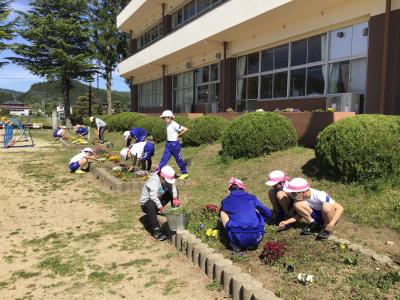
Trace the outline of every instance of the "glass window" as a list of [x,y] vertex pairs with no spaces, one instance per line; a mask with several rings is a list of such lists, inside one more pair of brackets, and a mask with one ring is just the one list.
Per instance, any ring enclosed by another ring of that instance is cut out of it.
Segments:
[[325,61],[327,56],[327,39],[326,34],[325,34],[317,36],[313,37],[312,37],[308,39],[308,63],[323,61]]
[[292,97],[305,96],[306,78],[306,68],[301,69],[291,70],[291,78],[290,85],[291,87],[290,92],[290,96]]
[[237,76],[239,77],[243,77],[241,76],[247,75],[247,69],[246,71],[247,61],[247,56],[242,56],[238,58],[237,65]]
[[259,52],[257,52],[248,55],[248,74],[252,74],[260,72],[259,71]]
[[237,83],[237,99],[240,100],[244,100],[246,99],[247,81],[246,79],[239,79]]
[[307,79],[307,95],[322,94],[324,94],[325,90],[326,67],[327,66],[316,66],[314,67],[310,67],[308,68]]
[[247,99],[258,99],[258,76],[254,77],[251,77],[247,79]]
[[361,59],[353,60],[351,63],[351,71],[350,88],[350,92],[365,94],[366,90],[367,72],[367,59],[363,58],[365,59]]
[[214,83],[210,85],[210,102],[219,102],[219,83]]
[[287,82],[288,72],[282,72],[274,74],[274,83],[273,96],[274,98],[287,97]]
[[197,103],[204,103],[208,102],[209,94],[209,86],[207,85],[197,86]]
[[217,64],[215,64],[210,66],[211,70],[209,71],[211,72],[210,75],[211,76],[210,81],[218,81],[219,79],[219,65]]
[[273,97],[273,74],[269,74],[271,75],[265,75],[261,76],[261,99],[268,99]]
[[341,62],[335,63],[329,65],[329,88],[328,90],[330,94],[343,93],[347,93],[349,90],[349,85],[350,65],[350,61],[345,61]]
[[273,57],[274,56],[273,53],[274,53],[273,49],[268,49],[270,50],[266,50],[262,51],[261,56],[262,56],[261,61],[261,72],[265,72],[273,70],[274,66]]
[[287,44],[282,46],[274,48],[274,69],[288,68],[288,61],[289,45]]
[[204,67],[197,70],[196,73],[197,74],[196,83],[199,84],[209,82],[209,66],[205,67]]
[[193,1],[184,6],[184,16],[183,20],[186,21],[193,17],[195,14],[195,1]]
[[303,40],[297,41],[292,43],[291,56],[291,66],[296,66],[306,64],[307,60],[307,38]]

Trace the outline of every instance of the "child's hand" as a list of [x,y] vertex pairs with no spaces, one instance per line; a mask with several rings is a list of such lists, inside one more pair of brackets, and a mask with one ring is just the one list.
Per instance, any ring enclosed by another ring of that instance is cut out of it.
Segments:
[[288,222],[286,221],[281,221],[279,224],[279,228],[283,228],[287,226],[288,224]]
[[179,199],[175,198],[172,200],[172,206],[175,207],[179,207],[181,205],[181,201]]

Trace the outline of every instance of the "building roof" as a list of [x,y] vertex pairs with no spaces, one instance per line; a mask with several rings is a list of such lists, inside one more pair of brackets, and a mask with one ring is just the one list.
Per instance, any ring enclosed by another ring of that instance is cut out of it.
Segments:
[[8,101],[1,104],[1,105],[12,106],[24,106],[25,104],[21,102],[12,100],[13,101]]

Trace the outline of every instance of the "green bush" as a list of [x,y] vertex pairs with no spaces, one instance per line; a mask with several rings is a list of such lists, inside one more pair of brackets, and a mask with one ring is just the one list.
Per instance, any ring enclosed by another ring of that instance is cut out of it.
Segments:
[[192,120],[185,116],[179,116],[175,117],[174,121],[180,125],[185,127],[189,128]]
[[317,159],[324,173],[331,175],[335,178],[346,182],[363,181],[386,178],[393,176],[398,176],[400,172],[400,154],[399,150],[400,126],[400,122],[398,117],[379,115],[359,115],[354,117],[345,119],[331,125],[321,132],[317,139],[317,144],[315,150]]
[[215,142],[219,139],[229,123],[228,121],[220,117],[216,116],[202,116],[204,117],[197,118],[191,121],[189,125],[190,129],[183,137],[183,141],[185,145],[192,146],[199,146],[203,144],[210,144]]
[[251,158],[261,156],[275,151],[287,149],[296,145],[296,132],[289,119],[276,113],[270,112],[257,112],[243,115],[239,118],[232,121],[223,134],[222,139],[222,151],[221,153],[223,157],[231,157],[235,159],[242,158]]
[[145,128],[148,133],[149,137],[151,135],[156,143],[158,143],[162,142],[166,140],[166,128],[165,123],[161,118],[157,117],[147,117],[140,119],[136,122],[137,127]]
[[107,116],[107,118],[101,117],[107,124],[107,127],[109,131],[119,132],[123,132],[131,129],[135,127],[137,127],[137,122],[141,119],[145,118],[145,116],[141,114],[130,112],[125,112],[111,116]]

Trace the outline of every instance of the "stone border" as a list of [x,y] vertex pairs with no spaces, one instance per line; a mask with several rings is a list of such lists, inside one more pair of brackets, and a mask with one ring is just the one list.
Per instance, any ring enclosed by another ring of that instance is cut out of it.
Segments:
[[138,190],[140,191],[143,186],[143,183],[136,181],[124,182],[120,180],[108,172],[107,169],[98,167],[92,166],[92,171],[95,175],[97,179],[101,180],[109,189],[115,193],[128,193],[133,191]]
[[210,279],[216,280],[222,283],[224,288],[225,293],[231,295],[234,300],[273,300],[280,299],[271,291],[263,288],[262,283],[258,281],[248,274],[242,272],[240,268],[233,265],[232,261],[224,258],[221,254],[216,253],[214,249],[210,248],[193,234],[186,230],[182,230],[171,236],[171,243],[195,265],[199,267]]
[[337,244],[341,244],[345,245],[352,251],[358,251],[358,252],[371,258],[379,263],[386,265],[396,270],[400,270],[400,266],[393,260],[388,256],[379,254],[373,250],[366,248],[365,249],[362,245],[356,244],[351,243],[350,241],[346,239],[342,239],[334,235],[332,235],[327,239],[333,241]]

